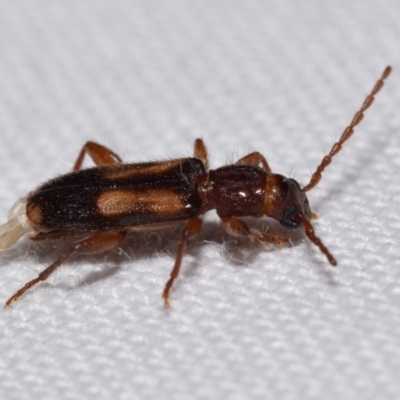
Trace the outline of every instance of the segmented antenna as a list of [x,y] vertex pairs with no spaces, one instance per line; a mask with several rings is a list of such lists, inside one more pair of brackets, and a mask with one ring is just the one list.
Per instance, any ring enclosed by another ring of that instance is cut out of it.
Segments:
[[329,154],[324,157],[321,162],[317,169],[312,176],[309,183],[303,188],[303,191],[306,192],[314,188],[318,184],[321,179],[321,175],[324,170],[332,161],[332,159],[342,148],[343,143],[349,139],[352,135],[356,126],[361,122],[364,116],[364,112],[371,106],[374,100],[374,96],[380,91],[384,84],[384,80],[388,77],[392,70],[391,66],[387,66],[381,76],[378,80],[370,93],[366,98],[360,109],[355,114],[349,126],[347,126],[342,135],[339,141],[334,144]]
[[304,228],[306,234],[310,241],[316,245],[320,250],[327,258],[329,262],[332,266],[336,266],[337,265],[337,261],[336,260],[319,238],[315,235],[314,229],[310,222],[309,222],[307,218],[303,217],[302,216],[302,221]]

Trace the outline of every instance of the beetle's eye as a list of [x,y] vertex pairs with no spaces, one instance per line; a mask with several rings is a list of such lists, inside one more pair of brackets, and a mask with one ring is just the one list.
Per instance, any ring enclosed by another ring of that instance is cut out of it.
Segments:
[[292,205],[287,208],[280,222],[284,227],[289,228],[294,228],[298,227],[301,223],[301,217],[297,206]]

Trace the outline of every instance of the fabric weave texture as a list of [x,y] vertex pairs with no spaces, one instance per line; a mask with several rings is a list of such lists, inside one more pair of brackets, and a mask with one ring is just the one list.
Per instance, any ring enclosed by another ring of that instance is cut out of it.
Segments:
[[[352,138],[324,173],[320,185],[308,194],[312,210],[319,215],[315,230],[339,262],[334,269],[301,232],[286,232],[292,243],[281,247],[252,245],[224,234],[213,211],[205,216],[204,229],[188,246],[180,276],[172,290],[170,310],[163,310],[161,294],[174,262],[180,229],[131,235],[118,250],[101,257],[77,257],[67,263],[46,282],[29,291],[13,308],[0,311],[0,398],[6,400],[45,399],[281,399],[398,399],[400,395],[400,194],[400,78],[400,3],[393,0],[316,2],[228,1],[121,1],[3,2],[0,18],[0,210],[2,223],[14,201],[47,180],[70,170],[83,144],[90,139],[108,146],[129,162],[158,160],[191,155],[194,138],[202,137],[209,149],[211,169],[234,161],[253,150],[263,153],[272,169],[304,184],[348,124],[387,64],[394,70]],[[45,267],[69,244],[59,243],[33,243],[23,240],[0,257],[0,300],[4,301]],[[282,231],[275,222],[265,219],[247,221],[250,225],[274,234]]]

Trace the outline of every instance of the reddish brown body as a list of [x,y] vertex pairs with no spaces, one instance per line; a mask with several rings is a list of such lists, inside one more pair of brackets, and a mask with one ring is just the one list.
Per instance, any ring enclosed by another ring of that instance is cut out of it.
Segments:
[[[272,217],[288,228],[302,228],[308,237],[325,255],[332,265],[336,265],[336,260],[322,242],[316,237],[310,221],[313,216],[305,193],[316,186],[321,178],[321,174],[352,134],[354,127],[360,123],[365,111],[372,103],[375,95],[392,69],[387,67],[349,126],[345,130],[340,139],[325,157],[307,185],[302,189],[296,181],[272,172],[265,158],[257,151],[240,159],[237,163],[209,171],[207,150],[201,139],[196,139],[193,158],[184,158],[160,162],[129,164],[123,164],[120,158],[110,150],[93,142],[87,142],[79,155],[72,172],[47,182],[18,202],[12,211],[10,221],[0,228],[0,250],[8,247],[25,232],[32,239],[60,238],[75,235],[84,236],[37,277],[25,285],[6,302],[7,307],[37,282],[43,281],[74,253],[82,252],[96,254],[118,247],[129,231],[153,230],[172,226],[179,223],[185,223],[171,276],[163,292],[165,306],[169,306],[169,293],[173,282],[178,276],[188,238],[198,233],[202,227],[201,215],[214,208],[221,220],[221,227],[231,235],[247,237],[254,241],[278,244],[287,239],[267,235],[250,227],[238,217]],[[80,170],[85,153],[89,155],[98,167]]]

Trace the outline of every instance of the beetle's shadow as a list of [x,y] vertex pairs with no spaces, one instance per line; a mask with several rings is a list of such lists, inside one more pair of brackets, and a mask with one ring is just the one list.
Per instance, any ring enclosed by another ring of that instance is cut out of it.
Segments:
[[[288,230],[282,227],[275,221],[267,219],[246,219],[245,220],[251,228],[256,228],[270,235],[276,235],[290,240],[279,246],[267,244],[252,243],[246,238],[235,238],[223,231],[217,221],[205,221],[201,232],[189,241],[182,263],[182,276],[188,268],[192,272],[202,264],[201,257],[202,247],[209,245],[220,245],[222,250],[221,254],[228,254],[230,264],[243,267],[250,265],[253,259],[261,253],[278,251],[282,248],[296,246],[304,240],[304,234],[302,230]],[[97,266],[78,281],[77,286],[87,286],[117,274],[119,270],[129,264],[138,265],[140,261],[165,254],[170,255],[169,263],[172,270],[179,242],[181,238],[182,227],[149,232],[131,232],[117,249],[98,256],[79,254],[73,256],[67,263],[79,268],[79,264],[91,262]],[[0,268],[13,261],[17,261],[28,266],[35,264],[35,270],[43,270],[64,253],[79,239],[73,237],[60,240],[31,241],[24,240],[7,250],[0,259]],[[186,255],[190,255],[193,261],[188,262]],[[45,268],[36,268],[37,263]],[[56,286],[62,286],[62,281]]]

